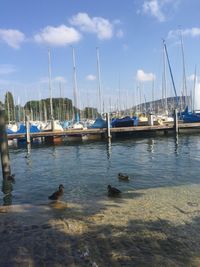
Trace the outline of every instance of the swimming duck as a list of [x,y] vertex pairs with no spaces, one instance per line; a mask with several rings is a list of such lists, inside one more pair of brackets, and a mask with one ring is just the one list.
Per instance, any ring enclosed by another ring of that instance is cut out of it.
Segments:
[[58,191],[54,192],[51,196],[47,197],[51,200],[57,200],[63,195],[64,191],[64,186],[61,184],[60,183]]
[[118,179],[122,180],[127,181],[129,180],[129,176],[126,174],[118,173]]
[[120,194],[122,192],[120,190],[116,188],[111,186],[112,185],[108,185],[107,187],[108,191],[108,195],[111,196],[116,196]]

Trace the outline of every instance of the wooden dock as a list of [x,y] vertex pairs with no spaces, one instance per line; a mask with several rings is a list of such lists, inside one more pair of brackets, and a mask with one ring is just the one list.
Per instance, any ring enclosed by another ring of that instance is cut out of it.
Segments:
[[[137,133],[135,134],[153,133],[160,132],[164,134],[170,133],[174,132],[174,125],[170,123],[162,125],[146,126],[121,127],[111,128],[110,129],[111,135],[113,136],[117,136],[117,134],[124,134],[122,133],[132,134]],[[65,137],[69,136],[92,135],[101,135],[103,139],[107,137],[107,128],[103,128],[101,129],[69,129],[62,131],[49,131],[34,133],[30,133],[30,137],[32,138],[45,137]],[[200,123],[179,123],[178,125],[178,129],[179,133],[192,130],[195,131],[200,131]],[[9,134],[8,137],[9,140],[25,138],[26,137],[26,133],[21,133],[19,134]]]

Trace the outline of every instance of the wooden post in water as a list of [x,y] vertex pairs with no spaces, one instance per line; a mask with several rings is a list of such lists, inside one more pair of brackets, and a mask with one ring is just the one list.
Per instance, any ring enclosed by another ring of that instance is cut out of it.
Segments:
[[110,139],[111,138],[110,127],[110,120],[109,113],[106,113],[106,117],[107,131],[107,138]]
[[27,145],[30,144],[30,124],[29,117],[30,116],[26,115],[26,137]]
[[51,120],[51,130],[54,131],[55,129],[55,125],[53,117]]
[[176,108],[174,111],[174,128],[175,134],[178,134],[178,112]]
[[5,114],[5,110],[0,110],[0,147],[1,159],[2,169],[3,179],[6,180],[9,175],[11,175],[10,161],[9,156],[8,142],[6,129]]

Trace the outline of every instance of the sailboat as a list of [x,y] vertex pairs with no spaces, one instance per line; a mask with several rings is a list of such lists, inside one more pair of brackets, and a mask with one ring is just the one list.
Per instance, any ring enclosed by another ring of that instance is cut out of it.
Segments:
[[[52,87],[51,70],[51,56],[50,49],[48,49],[48,65],[49,83],[50,101],[50,121],[48,122],[47,123],[45,127],[40,130],[45,131],[51,131],[49,130],[56,131],[63,131],[63,129],[60,124],[56,121],[54,120],[53,111],[52,91]],[[58,144],[62,142],[62,137],[58,136],[47,136],[49,137],[45,137],[45,141],[48,143]]]
[[[97,70],[98,88],[97,93],[98,105],[99,115],[93,123],[93,124],[88,127],[89,128],[97,128],[95,129],[106,128],[107,126],[106,122],[102,117],[102,95],[101,80],[100,63],[99,53],[99,49],[97,46],[96,51],[97,66]],[[101,140],[102,136],[101,137],[101,133],[97,133],[93,134],[88,134],[83,136],[83,140]]]
[[[71,129],[78,129],[82,130],[83,129],[83,125],[80,123],[80,119],[78,109],[78,94],[77,81],[76,68],[75,51],[74,47],[72,47],[72,51],[73,67],[73,91],[74,103],[74,107],[73,111],[74,117],[72,127]],[[67,141],[82,141],[82,133],[78,134],[68,134],[67,137]]]
[[192,106],[193,109],[194,110],[190,111],[188,106],[186,106],[185,110],[181,114],[181,116],[183,120],[183,122],[188,123],[200,122],[200,89],[198,85],[196,74],[196,67],[195,69],[194,81],[193,98],[192,96],[193,101]]

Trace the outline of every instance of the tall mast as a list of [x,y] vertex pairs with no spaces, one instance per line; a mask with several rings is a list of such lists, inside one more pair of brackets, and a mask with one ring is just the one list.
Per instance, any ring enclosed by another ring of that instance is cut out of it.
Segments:
[[51,70],[51,58],[50,49],[48,49],[48,64],[49,80],[49,84],[50,100],[50,115],[52,121],[53,119],[53,111],[52,96],[52,85]]
[[185,97],[185,101],[184,105],[185,103],[184,109],[187,104],[187,90],[186,77],[185,62],[184,51],[183,42],[182,33],[180,30],[181,49],[182,53],[183,72],[183,94]]
[[169,69],[171,78],[174,91],[176,98],[176,106],[178,109],[178,98],[176,90],[173,76],[170,63],[167,50],[166,44],[164,40],[163,39],[163,43],[167,59]]
[[192,110],[194,113],[195,105],[195,97],[196,91],[195,93],[196,89],[196,83],[197,79],[196,74],[196,66],[195,64],[195,68],[194,81],[193,91],[192,98]]
[[167,87],[166,72],[166,54],[164,46],[163,48],[163,66],[164,64],[163,69],[163,83],[162,81],[163,88],[163,92],[164,106],[163,104],[165,113],[167,112]]
[[102,111],[102,103],[101,88],[101,80],[100,65],[99,54],[99,50],[97,46],[96,50],[97,56],[97,68],[98,84],[98,92],[99,108],[99,112],[101,115]]
[[75,50],[73,46],[72,48],[73,64],[73,81],[74,83],[73,88],[74,104],[74,109],[75,121],[77,122],[79,121],[78,114],[78,106],[77,91],[77,84],[76,69],[75,53]]

